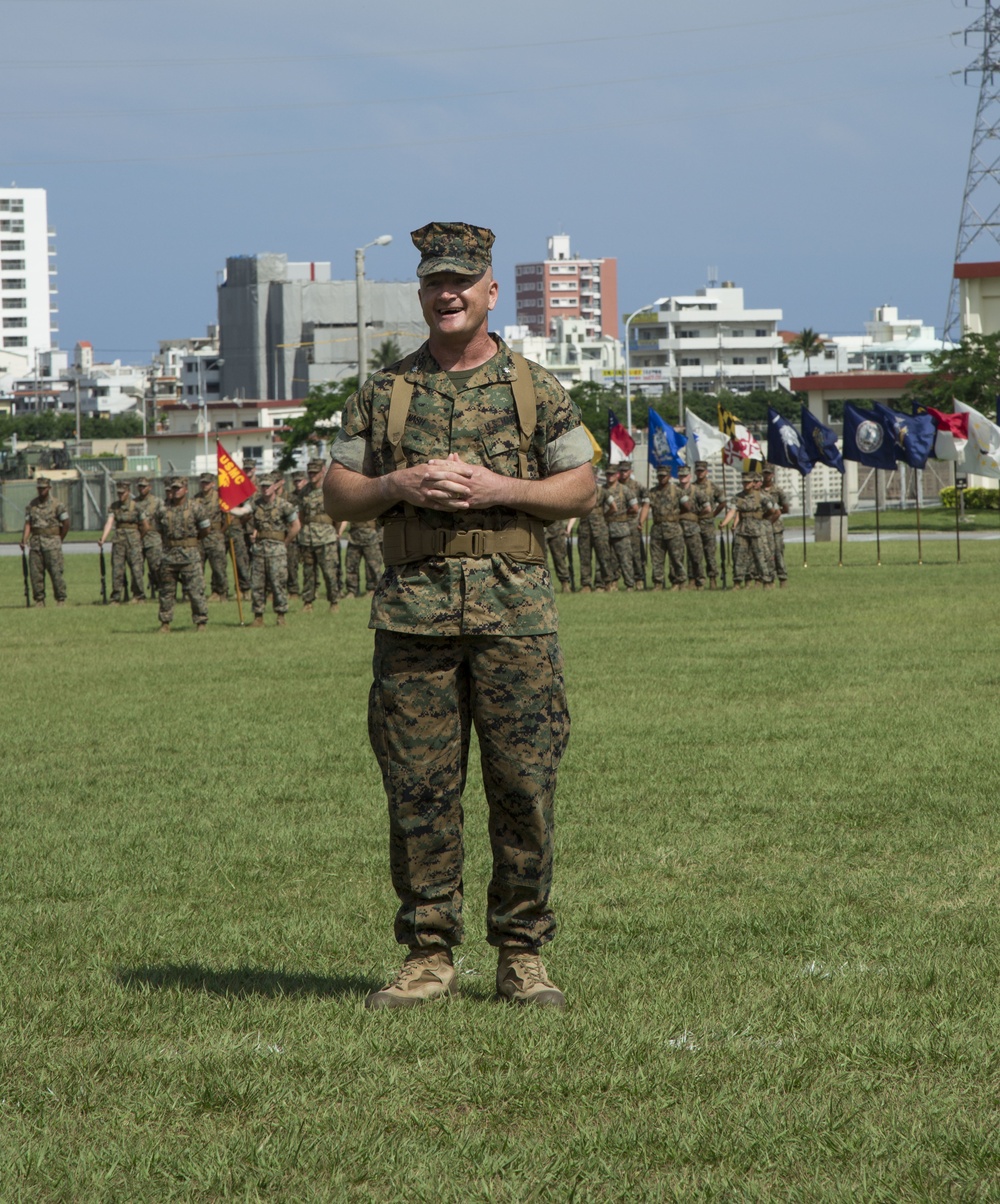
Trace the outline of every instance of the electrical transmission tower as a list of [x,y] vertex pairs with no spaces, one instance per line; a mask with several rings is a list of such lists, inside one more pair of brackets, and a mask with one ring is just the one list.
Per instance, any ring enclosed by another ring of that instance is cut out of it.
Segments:
[[[970,76],[978,74],[980,78],[980,91],[966,179],[954,263],[960,263],[978,240],[989,235],[1000,248],[1000,1],[983,0],[984,13],[965,30],[965,45],[982,38],[982,49],[974,61],[963,72],[967,84]],[[960,326],[958,281],[953,277],[943,338],[957,342],[963,333]]]

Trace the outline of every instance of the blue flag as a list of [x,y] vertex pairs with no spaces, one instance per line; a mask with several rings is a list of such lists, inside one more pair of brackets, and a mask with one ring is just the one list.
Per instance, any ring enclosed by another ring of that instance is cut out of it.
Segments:
[[875,403],[874,408],[893,444],[895,459],[916,468],[923,468],[933,453],[936,434],[936,426],[932,415],[928,413],[908,415],[895,411],[881,403]]
[[867,410],[847,402],[844,408],[843,457],[876,469],[895,470],[896,460],[893,438],[878,412]]
[[845,472],[843,457],[837,446],[837,437],[833,430],[821,423],[812,414],[805,405],[802,405],[801,418],[803,441],[807,456],[814,464],[818,462],[834,469],[842,474]]
[[774,408],[768,406],[767,455],[768,461],[797,471],[804,476],[812,470],[813,462],[809,457],[798,432],[793,424],[783,418]]
[[655,469],[668,467],[673,477],[677,477],[678,469],[682,461],[680,452],[687,442],[687,437],[673,429],[655,410],[648,410],[649,435],[648,444],[648,454],[649,464]]

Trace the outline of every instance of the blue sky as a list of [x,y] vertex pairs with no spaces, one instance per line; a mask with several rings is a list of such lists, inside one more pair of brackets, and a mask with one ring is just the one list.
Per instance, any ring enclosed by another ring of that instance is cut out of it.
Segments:
[[100,357],[147,362],[159,339],[199,334],[215,319],[215,286],[227,256],[279,250],[294,260],[330,260],[335,277],[353,277],[354,248],[386,232],[395,240],[366,254],[371,279],[411,279],[416,259],[408,232],[429,220],[467,220],[496,230],[495,267],[502,288],[495,326],[513,321],[513,264],[543,258],[548,234],[565,231],[581,255],[618,257],[620,311],[705,286],[709,267],[743,287],[748,306],[783,308],[785,328],[809,326],[831,334],[859,331],[874,305],[895,303],[902,313],[942,327],[978,93],[960,75],[976,54],[956,35],[982,11],[951,0],[760,0],[752,6],[733,0],[509,0],[498,6],[314,0],[0,0],[0,181],[48,189],[50,224],[57,228],[60,346],[88,338]]

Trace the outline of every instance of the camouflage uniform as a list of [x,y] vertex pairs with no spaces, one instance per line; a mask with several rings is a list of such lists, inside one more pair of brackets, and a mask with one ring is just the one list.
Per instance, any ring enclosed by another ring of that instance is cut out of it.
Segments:
[[138,527],[143,516],[136,500],[129,495],[124,495],[111,504],[108,515],[114,522],[112,549],[112,588],[111,601],[119,603],[126,599],[128,592],[128,582],[126,576],[126,562],[132,579],[132,598],[145,601],[143,549]]
[[345,593],[360,597],[360,562],[364,558],[365,570],[366,591],[372,593],[383,570],[381,535],[375,519],[358,522],[351,522],[348,529],[345,571]]
[[691,494],[698,517],[700,535],[706,576],[713,582],[718,578],[717,546],[718,534],[715,522],[716,516],[720,509],[725,510],[725,496],[721,487],[707,477],[702,481],[695,480],[691,490]]
[[619,574],[623,579],[627,589],[633,589],[636,579],[634,569],[634,551],[632,541],[632,533],[636,526],[636,516],[638,512],[638,503],[631,497],[623,484],[617,482],[605,488],[604,514],[607,521],[609,537],[616,564],[615,580]]
[[687,572],[689,579],[694,581],[696,588],[703,588],[706,576],[702,544],[689,470],[679,472],[678,484],[681,491],[681,503],[680,518],[682,535],[687,555]]
[[204,574],[199,544],[202,533],[209,530],[212,523],[199,498],[191,499],[186,497],[182,502],[162,506],[154,516],[162,540],[163,552],[159,568],[160,589],[159,602],[159,620],[162,627],[172,623],[178,580],[190,601],[193,621],[197,627],[207,623],[207,604],[204,587]]
[[782,515],[790,508],[788,495],[772,481],[772,484],[764,484],[763,491],[770,499],[779,512],[778,516],[774,522],[766,522],[765,533],[771,565],[779,581],[783,582],[787,581],[787,570],[784,557],[784,528]]
[[633,555],[633,571],[636,582],[641,588],[645,588],[645,560],[643,548],[641,515],[644,507],[649,507],[649,491],[630,474],[626,480],[619,479],[619,483],[625,490],[630,500],[635,506],[636,518],[631,531],[631,539]]
[[[139,512],[140,521],[148,524],[149,528],[141,538],[142,551],[148,569],[151,594],[158,596],[160,587],[160,564],[163,552],[162,538],[159,532],[158,513],[165,508],[164,503],[151,491],[144,497],[137,498],[135,504]],[[138,483],[141,487],[146,482],[141,478]]]
[[556,576],[564,589],[570,585],[569,542],[567,534],[567,520],[559,519],[547,525],[545,529],[546,543],[551,556]]
[[29,549],[29,574],[33,598],[36,605],[45,605],[45,575],[47,571],[52,583],[53,593],[57,603],[65,602],[67,595],[64,574],[61,528],[62,524],[69,521],[69,513],[64,504],[50,495],[43,501],[38,495],[30,501],[26,509],[26,522],[30,524]]
[[201,542],[201,554],[202,571],[207,560],[211,567],[211,601],[227,600],[228,594],[227,556],[228,552],[225,534],[225,514],[219,503],[217,488],[217,478],[211,474],[204,474],[199,478],[203,489],[196,499],[211,524]]
[[672,586],[682,586],[687,580],[684,560],[685,546],[680,520],[682,491],[677,483],[667,477],[661,477],[649,496],[652,520],[650,539],[650,555],[654,588],[663,588],[665,577],[665,559],[669,558],[669,573]]
[[[501,554],[427,555],[405,564],[394,561],[403,507],[384,513],[387,564],[373,598],[371,625],[376,629],[368,728],[389,801],[391,876],[400,902],[395,929],[397,941],[415,948],[451,947],[462,940],[462,799],[472,726],[478,733],[494,863],[488,895],[487,936],[490,944],[536,949],[552,937],[556,923],[550,904],[555,773],[570,732],[554,601],[545,564]],[[401,446],[408,467],[453,453],[512,478],[518,471],[518,430],[511,384],[517,370],[507,346],[495,336],[496,355],[459,382],[441,370],[424,343],[404,378],[414,386]],[[536,479],[589,463],[593,452],[576,408],[556,381],[538,365],[529,365],[537,406],[537,424],[527,452],[529,478]],[[385,433],[394,371],[378,371],[348,403],[331,458],[345,467],[374,477],[394,471],[394,458]],[[464,513],[417,509],[408,521],[420,530],[509,532],[526,527],[526,515],[498,507]]]
[[764,523],[769,520],[764,519],[765,503],[759,490],[749,484],[734,498],[733,507],[737,513],[737,524],[735,529],[733,549],[734,565],[734,584],[743,585],[756,575],[765,585],[773,583],[773,571],[769,565],[765,546]]
[[252,606],[255,617],[264,616],[268,591],[272,593],[274,613],[284,615],[288,609],[287,576],[287,534],[298,516],[297,509],[291,501],[279,496],[268,500],[260,493],[253,498],[250,520],[251,529],[256,532],[252,561]]
[[321,483],[310,483],[302,491],[298,499],[299,513],[302,526],[297,538],[299,557],[303,567],[303,583],[302,598],[304,606],[312,604],[317,596],[320,573],[325,584],[327,599],[331,606],[336,604],[341,592],[340,544],[337,529],[325,511]]
[[577,529],[578,535],[578,551],[580,566],[580,588],[590,591],[592,575],[592,557],[596,554],[597,560],[596,588],[610,587],[615,582],[616,576],[608,531],[603,509],[606,493],[604,486],[597,486],[596,504],[589,514],[580,519]]

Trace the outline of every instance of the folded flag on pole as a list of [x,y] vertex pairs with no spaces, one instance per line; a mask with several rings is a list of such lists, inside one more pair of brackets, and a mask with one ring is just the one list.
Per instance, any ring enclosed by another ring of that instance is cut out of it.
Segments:
[[627,430],[618,420],[613,411],[609,411],[609,460],[611,464],[618,463],[629,458],[635,446],[635,442]]
[[956,413],[948,414],[930,407],[922,407],[933,420],[935,425],[934,457],[941,460],[962,460],[969,435],[969,417],[967,413]]
[[713,454],[721,453],[728,441],[728,436],[719,430],[712,428],[710,424],[700,418],[689,409],[685,413],[685,422],[687,438],[697,452],[697,458],[704,459]]
[[581,424],[591,444],[593,450],[593,454],[591,463],[597,465],[604,456],[603,450],[588,427],[584,424]]
[[235,463],[225,450],[221,443],[217,441],[217,461],[218,493],[220,508],[227,512],[242,503],[256,492],[256,486]]
[[894,470],[896,464],[893,443],[877,413],[855,406],[851,403],[844,403],[843,457],[875,468]]
[[1000,427],[971,407],[957,400],[954,404],[957,412],[968,416],[968,442],[964,450],[964,456],[960,466],[968,473],[1000,479]]
[[891,442],[895,459],[921,470],[933,453],[936,432],[933,418],[928,414],[906,414],[896,411],[881,403],[875,403],[874,412],[880,420]]
[[680,454],[681,450],[687,443],[687,437],[673,429],[655,410],[650,409],[648,413],[649,430],[648,453],[649,464],[655,469],[669,468],[672,476],[676,477],[682,459]]
[[769,406],[768,417],[767,456],[769,462],[798,471],[803,477],[812,470],[813,462],[808,455],[799,434],[794,425],[782,417],[774,408]]
[[821,463],[843,474],[845,470],[843,456],[837,446],[837,437],[833,430],[820,422],[812,414],[805,405],[802,405],[801,420],[804,447],[809,458],[814,463]]

